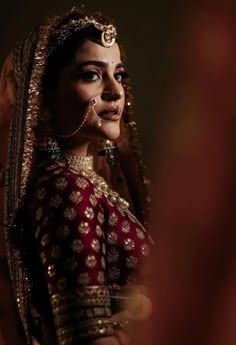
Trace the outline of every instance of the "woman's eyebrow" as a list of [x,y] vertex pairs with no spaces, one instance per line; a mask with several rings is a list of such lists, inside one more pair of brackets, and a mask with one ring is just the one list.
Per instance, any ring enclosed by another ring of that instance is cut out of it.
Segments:
[[[109,63],[103,61],[95,60],[89,60],[78,64],[77,66],[79,69],[84,67],[85,66],[89,65],[93,65],[105,68],[109,66]],[[124,68],[124,64],[122,63],[118,63],[116,66],[116,68]]]

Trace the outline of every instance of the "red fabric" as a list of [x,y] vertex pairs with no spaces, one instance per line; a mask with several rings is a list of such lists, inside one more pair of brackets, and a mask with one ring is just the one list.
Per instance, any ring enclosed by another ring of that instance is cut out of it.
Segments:
[[[135,283],[137,272],[145,257],[149,255],[148,236],[146,231],[139,226],[134,217],[112,203],[103,195],[99,195],[96,185],[92,184],[88,179],[69,170],[68,167],[53,164],[48,166],[40,173],[33,192],[33,206],[31,213],[34,235],[36,239],[36,246],[42,262],[44,274],[44,279],[49,287],[49,295],[60,293],[60,283],[66,282],[66,289],[75,289],[79,287],[90,285],[106,285],[113,287],[130,285]],[[54,267],[51,271],[49,267]],[[103,283],[103,274],[105,279]]]

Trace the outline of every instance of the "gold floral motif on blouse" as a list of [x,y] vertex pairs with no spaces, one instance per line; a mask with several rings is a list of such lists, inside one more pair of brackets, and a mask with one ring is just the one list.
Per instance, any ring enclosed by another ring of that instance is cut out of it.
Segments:
[[96,252],[99,252],[100,248],[100,244],[98,240],[99,239],[93,239],[91,245],[92,249]]
[[102,225],[103,224],[105,219],[104,218],[104,214],[102,212],[98,212],[97,218],[99,223]]
[[97,200],[96,196],[92,194],[89,199],[89,201],[94,208],[97,204]]
[[118,237],[117,233],[113,232],[110,232],[107,237],[107,240],[108,244],[113,245],[111,244],[116,244],[118,239]]
[[82,201],[83,198],[80,192],[81,191],[74,191],[70,194],[69,198],[73,203],[78,204]]
[[117,215],[113,212],[114,213],[110,214],[108,221],[108,223],[110,226],[114,226],[117,225],[118,221],[118,219]]
[[66,177],[58,177],[55,182],[55,185],[56,189],[60,190],[64,190],[67,186],[68,185],[68,181],[64,178]]
[[112,268],[111,266],[108,270],[108,275],[111,280],[118,280],[120,277],[120,269],[118,267],[114,266]]
[[49,265],[47,270],[48,272],[48,276],[51,278],[55,276],[56,272],[56,270],[55,265]]
[[119,258],[119,253],[117,249],[116,248],[112,248],[108,250],[107,255],[107,259],[109,263],[114,263],[118,262]]
[[76,181],[77,186],[82,189],[84,189],[89,185],[88,181],[84,178],[82,177],[78,177]]
[[61,196],[57,194],[58,195],[53,195],[55,196],[51,197],[49,204],[51,207],[57,208],[61,205],[63,201]]
[[89,233],[90,229],[88,222],[81,222],[79,226],[78,225],[78,229],[79,233],[85,235]]
[[96,257],[93,255],[88,255],[85,260],[85,264],[88,266],[86,267],[93,268],[96,266],[97,262]]
[[65,219],[67,219],[71,221],[75,219],[77,214],[75,209],[73,208],[75,207],[69,207],[65,209],[64,214]]
[[89,218],[87,219],[92,220],[94,217],[94,213],[93,208],[89,207],[86,207],[84,214],[85,214],[86,218]]
[[126,220],[125,219],[122,223],[122,230],[124,233],[128,233],[130,230],[130,223]]
[[103,194],[101,190],[95,187],[94,190],[94,194],[97,199],[101,198]]
[[125,239],[124,242],[124,246],[125,250],[130,251],[134,249],[135,248],[135,244],[133,240],[129,238],[127,239]]
[[82,241],[78,239],[74,239],[76,240],[73,240],[72,247],[73,251],[78,253],[82,252],[82,251],[84,247],[84,245]]

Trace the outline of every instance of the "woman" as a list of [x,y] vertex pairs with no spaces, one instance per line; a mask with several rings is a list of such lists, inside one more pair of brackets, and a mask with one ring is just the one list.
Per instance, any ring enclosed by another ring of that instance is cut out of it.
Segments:
[[131,120],[131,100],[129,82],[117,38],[116,28],[98,14],[88,15],[74,8],[66,15],[49,20],[46,24],[32,31],[25,40],[14,52],[14,74],[17,89],[15,110],[11,126],[6,174],[5,225],[7,251],[11,274],[22,324],[29,344],[34,340],[42,344],[120,344],[127,340],[119,329],[124,327],[124,322],[116,322],[126,313],[121,313],[127,293],[136,283],[137,273],[149,253],[150,238],[143,226],[145,222],[145,204],[148,199],[145,179],[135,147],[135,124]]

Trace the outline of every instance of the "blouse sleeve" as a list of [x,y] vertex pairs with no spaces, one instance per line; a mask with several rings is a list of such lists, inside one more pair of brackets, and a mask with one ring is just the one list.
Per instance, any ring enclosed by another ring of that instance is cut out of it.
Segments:
[[59,345],[77,344],[80,339],[86,340],[102,336],[109,336],[113,334],[112,324],[110,319],[111,313],[109,291],[105,279],[105,246],[103,226],[104,220],[103,209],[97,198],[96,191],[89,181],[83,177],[69,173],[63,173],[41,181],[37,185],[35,198],[36,206],[34,213],[36,225],[35,237],[38,250],[41,260],[45,277],[47,283],[57,336]]

